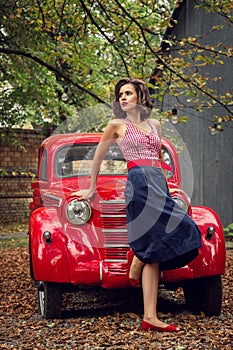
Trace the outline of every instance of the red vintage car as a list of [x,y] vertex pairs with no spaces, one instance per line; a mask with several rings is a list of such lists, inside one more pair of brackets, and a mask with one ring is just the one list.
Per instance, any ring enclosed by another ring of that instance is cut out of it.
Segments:
[[[101,137],[101,133],[88,133],[86,134],[65,134],[51,136],[44,141],[39,149],[38,178],[36,182],[32,183],[33,193],[33,199],[30,205],[30,230],[29,234],[30,262],[31,275],[38,288],[38,296],[39,310],[44,318],[57,318],[61,317],[62,295],[71,286],[101,286],[105,288],[130,288],[126,255],[129,249],[127,236],[126,213],[124,194],[127,172],[126,163],[117,145],[113,143],[103,161],[97,182],[97,192],[93,199],[88,201],[81,201],[71,195],[72,191],[83,190],[89,187],[91,164],[96,147]],[[180,187],[181,180],[178,156],[174,145],[166,139],[162,139],[162,144],[164,160],[172,168],[166,173],[171,194],[177,203],[186,210],[200,228],[203,246],[199,251],[199,255],[188,265],[182,268],[161,272],[161,283],[168,288],[182,287],[187,304],[195,312],[203,311],[207,315],[219,315],[221,311],[222,295],[222,288],[221,277],[225,269],[225,246],[223,229],[218,216],[212,209],[202,206],[191,206],[188,197]]]

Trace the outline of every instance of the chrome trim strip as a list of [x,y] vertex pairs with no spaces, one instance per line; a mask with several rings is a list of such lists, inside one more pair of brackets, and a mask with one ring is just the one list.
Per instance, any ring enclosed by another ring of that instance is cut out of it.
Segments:
[[62,199],[53,195],[45,193],[42,195],[47,198],[58,202],[58,203],[59,208],[62,202]]
[[104,280],[103,279],[103,265],[101,260],[100,262],[100,281]]
[[101,214],[100,217],[103,218],[124,218],[127,216],[125,215],[119,215],[115,214],[115,215]]
[[110,262],[119,263],[117,262],[123,263],[127,263],[127,260],[125,259],[118,259],[120,260],[116,259],[104,259],[104,262],[108,262],[112,263]]
[[104,243],[104,248],[120,248],[118,249],[123,248],[129,248],[129,244],[115,243],[106,243],[105,245]]
[[109,229],[105,228],[101,230],[103,231],[101,232],[106,233],[127,233],[127,229],[124,228],[120,229]]
[[100,200],[99,203],[102,204],[121,204],[125,203],[125,200]]

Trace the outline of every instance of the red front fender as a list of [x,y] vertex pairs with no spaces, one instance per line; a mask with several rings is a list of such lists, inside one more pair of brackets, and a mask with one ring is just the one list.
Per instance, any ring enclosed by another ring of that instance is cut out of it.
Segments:
[[[215,211],[207,207],[201,206],[192,206],[192,218],[198,226],[201,232],[203,248],[199,249],[199,253],[198,257],[194,260],[193,264],[194,274],[194,278],[202,277],[204,276],[219,275],[224,274],[225,270],[226,253],[225,246],[224,234],[220,220],[218,216]],[[215,227],[215,232],[212,237],[213,238],[208,237],[207,230],[211,226]]]
[[[31,250],[31,259],[34,277],[35,280],[59,282],[69,282],[70,280],[67,259],[66,239],[62,231],[62,227],[57,214],[57,208],[46,208],[42,207],[35,210],[30,217],[30,231],[29,235]],[[46,231],[51,232],[51,241],[47,243],[42,234]]]

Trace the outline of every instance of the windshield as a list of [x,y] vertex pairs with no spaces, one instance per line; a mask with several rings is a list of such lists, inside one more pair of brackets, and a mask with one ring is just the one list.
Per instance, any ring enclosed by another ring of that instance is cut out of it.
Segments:
[[[97,144],[76,144],[74,145],[66,146],[58,150],[55,156],[55,172],[56,176],[61,177],[69,177],[86,175],[90,175],[92,162],[95,152]],[[100,170],[99,175],[122,175],[127,173],[127,169],[126,162],[117,144],[111,145],[102,162]]]
[[[55,159],[55,164],[54,164],[56,176],[64,178],[67,177],[73,177],[77,176],[90,175],[91,171],[92,161],[96,150],[97,144],[75,144],[73,145],[65,146],[61,148],[56,152]],[[117,144],[115,143],[111,145],[102,162],[100,170],[99,175],[123,175],[127,174],[127,165],[125,160]],[[170,154],[167,149],[163,149],[164,161],[174,169],[172,159]],[[173,176],[173,172],[167,171],[167,178],[171,178]]]

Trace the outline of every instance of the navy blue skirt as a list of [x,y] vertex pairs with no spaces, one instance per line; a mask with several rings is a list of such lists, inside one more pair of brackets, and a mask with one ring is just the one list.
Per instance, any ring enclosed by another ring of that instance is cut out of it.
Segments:
[[164,270],[175,269],[184,266],[194,259],[198,254],[198,248],[202,247],[201,240],[201,235],[198,227],[185,211],[173,200],[169,192],[165,178],[163,174],[162,169],[146,166],[141,167],[137,166],[130,169],[128,173],[128,177],[125,192],[129,244],[138,258],[145,263],[160,263],[160,270]]

